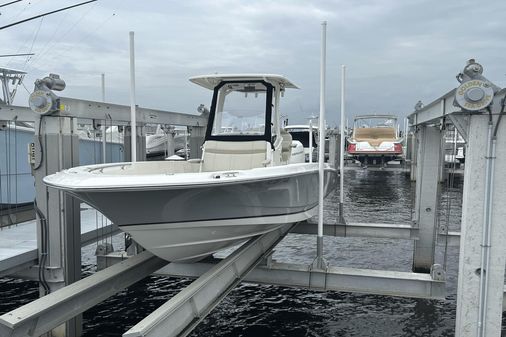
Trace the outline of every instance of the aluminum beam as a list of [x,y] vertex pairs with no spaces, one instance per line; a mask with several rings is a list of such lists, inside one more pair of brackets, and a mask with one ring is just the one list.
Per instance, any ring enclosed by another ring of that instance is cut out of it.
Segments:
[[[337,223],[335,224],[324,224],[324,235],[342,237],[361,237],[384,238],[395,239],[418,240],[418,228],[405,224],[394,224],[372,223],[349,223],[343,224]],[[304,221],[297,224],[297,226],[290,233],[303,234],[317,234],[317,224],[306,221]]]
[[438,127],[434,127],[423,125],[419,125],[416,135],[418,143],[416,189],[415,212],[415,223],[419,229],[418,234],[419,240],[415,241],[413,259],[413,272],[420,272],[429,273],[434,261],[436,235],[437,213],[439,203],[440,189],[439,179],[442,153],[441,148],[441,131]]
[[12,337],[23,336],[38,336],[51,330],[64,322],[81,313],[123,289],[138,281],[164,266],[167,262],[146,251],[140,254],[130,258],[56,291],[5,314],[0,317],[0,336],[8,336]]
[[[438,299],[445,299],[445,282],[433,280],[429,274],[421,274],[406,272],[350,268],[336,267],[330,267],[326,270],[312,270],[310,265],[283,263],[274,262],[268,266],[263,265],[253,269],[242,281],[282,286],[297,287],[327,291],[337,291],[352,292],[393,296]],[[155,273],[159,274],[178,277],[197,277],[205,273],[221,260],[216,259],[214,263],[202,262],[191,264],[170,264]]]
[[33,249],[18,255],[2,260],[0,264],[0,277],[8,276],[27,269],[37,264],[38,262],[38,253],[37,249]]
[[[488,115],[472,115],[470,122],[468,149],[466,156],[466,167],[464,175],[464,183],[458,283],[457,296],[456,335],[462,337],[473,337],[477,335],[479,316],[481,266],[482,252],[482,230],[484,225],[486,168],[488,121]],[[497,148],[495,158],[495,180],[493,184],[493,201],[491,214],[490,251],[490,263],[487,271],[489,292],[486,297],[485,319],[482,323],[486,328],[486,337],[501,337],[501,318],[503,310],[503,299],[504,279],[506,260],[506,251],[504,247],[506,240],[506,227],[503,222],[506,217],[506,181],[503,176],[506,169],[506,124],[504,119],[499,126],[497,134]]]
[[6,120],[10,121],[14,120],[28,122],[33,122],[35,119],[35,114],[30,108],[26,107],[9,105],[0,104],[0,120]]
[[251,239],[227,257],[209,269],[187,287],[125,333],[123,337],[146,336],[184,336],[190,333],[195,326],[240,282],[243,277],[263,259],[288,232],[292,226],[285,225],[276,230]]
[[[64,97],[60,97],[60,116],[70,116],[78,118],[93,119],[102,120],[106,118],[113,121],[119,121],[130,122],[130,106],[78,99]],[[205,126],[208,120],[202,116],[175,112],[137,107],[136,112],[136,117],[137,123],[144,124],[164,124],[175,125],[198,126]]]
[[[459,115],[470,114],[462,112],[460,108],[458,108],[453,105],[456,89],[453,89],[441,97],[409,115],[408,118],[411,126],[416,126],[424,124],[439,124],[442,118],[459,111]],[[494,98],[494,102],[492,106],[493,110],[493,113],[500,113],[501,101],[506,96],[506,88],[496,93]]]
[[[18,277],[33,279],[38,279],[38,274],[33,275],[26,269],[38,264],[38,253],[37,249],[33,249],[4,260],[0,261],[0,277],[16,274],[15,276]],[[119,233],[120,231],[116,225],[112,224],[81,234],[81,246],[85,246],[93,243],[97,241],[97,237],[99,237],[105,233],[115,235]]]
[[33,204],[25,206],[15,207],[0,211],[0,228],[17,224],[35,219],[35,213],[34,209]]

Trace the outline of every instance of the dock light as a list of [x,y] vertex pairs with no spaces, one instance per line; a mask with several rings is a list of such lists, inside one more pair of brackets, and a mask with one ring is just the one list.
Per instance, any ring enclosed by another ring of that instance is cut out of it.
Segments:
[[50,74],[49,76],[35,81],[35,88],[34,92],[30,95],[29,100],[29,105],[32,110],[37,113],[42,115],[46,115],[54,112],[59,110],[59,97],[54,94],[52,90],[59,91],[64,90],[66,85],[59,75],[54,74]]

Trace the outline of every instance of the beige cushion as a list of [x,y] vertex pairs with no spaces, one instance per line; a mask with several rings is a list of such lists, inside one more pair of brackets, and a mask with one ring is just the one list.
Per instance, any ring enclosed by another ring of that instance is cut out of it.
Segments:
[[282,143],[282,154],[281,152],[282,161],[287,162],[290,158],[291,153],[292,137],[290,133],[283,129],[281,129]]
[[396,129],[388,127],[377,127],[375,128],[355,128],[353,132],[353,140],[361,142],[369,142],[373,146],[378,146],[384,141],[391,141],[396,139]]
[[207,172],[229,170],[238,170],[255,168],[264,166],[267,150],[269,143],[265,141],[248,141],[242,142],[228,141],[206,141],[203,146],[203,160],[201,164],[201,172]]

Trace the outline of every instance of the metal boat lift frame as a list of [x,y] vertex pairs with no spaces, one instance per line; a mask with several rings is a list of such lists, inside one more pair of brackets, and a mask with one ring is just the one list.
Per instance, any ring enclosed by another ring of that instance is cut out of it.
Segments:
[[[486,184],[486,161],[495,162],[495,175],[506,170],[506,123],[502,122],[497,128],[497,152],[490,158],[486,151],[491,134],[487,134],[490,125],[498,123],[501,114],[505,115],[506,97],[506,89],[501,90],[482,76],[483,68],[473,60],[469,60],[468,64],[458,78],[462,83],[458,88],[451,91],[424,107],[419,105],[409,117],[411,126],[415,129],[418,147],[417,172],[423,171],[427,161],[424,152],[440,149],[442,131],[448,123],[452,123],[466,141],[466,168],[464,172],[464,185],[461,230],[457,297],[456,336],[463,337],[485,336],[490,337],[501,337],[502,313],[504,309],[504,279],[506,260],[506,252],[503,245],[506,240],[506,227],[503,222],[506,217],[506,179],[496,179],[490,195],[493,201],[489,211],[491,224],[488,243],[483,244],[485,220],[484,216],[487,207]],[[427,217],[432,211],[432,203],[427,203],[423,200],[432,200],[425,196],[433,191],[424,189],[420,201],[417,194],[417,219],[428,221]],[[486,270],[481,269],[480,261],[488,248],[491,262]],[[485,287],[484,305],[480,305],[480,280],[487,275]],[[415,258],[424,264],[430,257],[423,248]],[[431,231],[426,231],[425,236],[434,235],[435,225]],[[417,187],[420,178],[425,179],[424,175],[417,175]],[[440,232],[447,232],[448,228],[440,228]],[[435,168],[432,172],[437,176]],[[436,152],[437,156],[441,157],[440,153]]]
[[[420,111],[415,112],[418,142],[417,191],[414,223],[409,225],[340,223],[323,227],[325,235],[378,237],[415,240],[413,267],[415,273],[330,267],[320,270],[307,265],[282,264],[271,261],[268,255],[287,232],[282,231],[250,240],[225,260],[192,264],[171,264],[156,272],[173,276],[202,277],[129,331],[126,336],[154,336],[160,327],[176,319],[189,323],[174,330],[173,335],[186,335],[240,280],[322,290],[332,290],[427,298],[444,298],[445,276],[441,267],[434,264],[436,237],[449,237],[458,243],[458,234],[439,230],[436,225],[439,185],[438,179],[440,160],[438,155],[440,148],[437,140],[440,132],[436,126],[447,113],[441,108],[438,114],[429,109],[436,104],[427,106],[427,115]],[[41,160],[43,169],[36,173],[38,204],[44,215],[51,223],[49,236],[52,249],[48,266],[53,270],[52,275],[57,275],[50,298],[54,306],[48,311],[38,300],[4,315],[0,316],[0,332],[14,336],[21,332],[32,337],[52,329],[55,336],[79,336],[81,329],[78,314],[119,290],[106,276],[122,275],[122,286],[126,286],[162,267],[164,263],[149,254],[143,254],[98,272],[93,276],[80,280],[80,239],[76,233],[79,226],[79,203],[41,185],[41,177],[76,164],[76,148],[75,123],[80,119],[108,120],[120,121],[128,127],[128,121],[123,120],[131,107],[61,97],[56,111],[49,116],[44,116],[40,125],[43,149],[35,149],[35,160],[46,147],[59,149]],[[192,126],[191,157],[198,157],[203,134],[203,117],[137,108],[137,119],[141,126],[136,126],[136,135],[139,139],[137,156],[142,158],[142,127],[143,123],[183,124]],[[27,108],[0,106],[0,118],[11,120],[34,120],[33,112]],[[291,230],[295,233],[316,234],[316,224],[301,223]],[[74,314],[78,317],[59,327],[62,322],[61,313],[70,304],[76,309],[63,318],[68,319]],[[153,267],[143,270],[130,266],[142,258]],[[37,323],[44,314],[44,328],[37,328]],[[464,232],[462,250],[467,243],[469,234]],[[479,156],[475,154],[466,159],[478,161]],[[498,93],[497,101],[504,97],[504,90]],[[265,264],[257,266],[262,258],[266,260]],[[213,284],[223,285],[216,289]],[[470,119],[481,117],[472,115]],[[432,119],[425,118],[429,113]]]

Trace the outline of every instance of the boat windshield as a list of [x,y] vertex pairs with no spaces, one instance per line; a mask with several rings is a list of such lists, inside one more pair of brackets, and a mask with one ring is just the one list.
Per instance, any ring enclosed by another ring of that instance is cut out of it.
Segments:
[[[297,131],[289,131],[292,137],[292,140],[298,141],[302,143],[303,147],[308,148],[309,146],[309,131],[305,131],[299,130]],[[314,130],[313,129],[312,139],[313,137],[312,143],[312,147],[317,147],[315,135],[316,135],[316,131]]]
[[222,103],[218,104],[214,118],[211,136],[239,136],[246,135],[261,136],[265,135],[266,127],[266,111],[267,87],[262,83],[231,83],[226,85],[221,88],[219,93]]
[[355,128],[375,128],[379,127],[394,128],[396,124],[396,120],[395,118],[387,117],[372,117],[370,118],[360,118],[355,120]]

